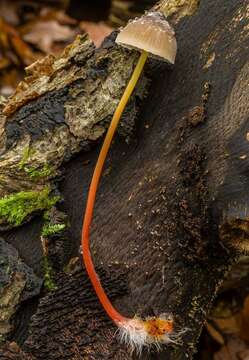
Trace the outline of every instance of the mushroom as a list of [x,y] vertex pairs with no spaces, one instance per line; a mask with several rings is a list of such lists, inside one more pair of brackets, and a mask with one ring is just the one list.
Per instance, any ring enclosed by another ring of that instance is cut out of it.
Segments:
[[170,62],[168,63],[174,64],[176,55],[177,47],[174,30],[169,24],[163,14],[159,12],[148,12],[147,14],[128,23],[125,28],[121,30],[116,39],[116,43],[122,46],[129,48],[138,50],[142,52],[143,57],[151,56],[160,60]]
[[138,50],[142,52],[129,82],[120,101],[114,114],[108,130],[96,164],[89,191],[83,224],[82,233],[82,251],[84,263],[90,279],[100,302],[108,315],[118,327],[121,340],[129,344],[132,350],[135,349],[140,353],[144,346],[156,345],[157,349],[162,344],[176,342],[177,334],[173,332],[173,320],[172,316],[163,314],[157,317],[143,319],[136,317],[132,318],[128,318],[120,314],[111,303],[102,286],[99,278],[95,271],[94,265],[91,256],[89,235],[93,212],[96,194],[106,157],[121,116],[141,74],[148,55],[173,64],[174,64],[177,47],[174,31],[169,24],[164,16],[160,12],[152,11],[130,22],[122,29],[117,37],[116,42],[122,46]]

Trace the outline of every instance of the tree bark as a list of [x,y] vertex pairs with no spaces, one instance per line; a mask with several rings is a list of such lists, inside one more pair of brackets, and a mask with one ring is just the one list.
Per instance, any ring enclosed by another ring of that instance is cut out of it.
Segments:
[[[248,5],[243,1],[203,0],[194,15],[182,18],[188,12],[184,6],[175,7],[176,12],[171,14],[176,22],[176,32],[179,50],[174,69],[151,61],[146,70],[153,77],[147,98],[139,108],[136,100],[145,96],[146,79],[142,80],[131,102],[125,124],[132,124],[139,109],[138,128],[128,145],[121,136],[115,139],[98,196],[92,232],[92,252],[105,286],[118,309],[127,316],[139,315],[144,316],[169,312],[173,314],[176,332],[187,328],[178,346],[165,346],[160,353],[144,351],[142,359],[187,359],[192,357],[202,327],[215,295],[226,273],[236,258],[238,250],[244,249],[249,242],[247,193],[249,188],[248,165],[249,130],[248,103]],[[40,191],[45,185],[52,194],[55,178],[64,162],[80,151],[79,155],[65,164],[64,178],[59,186],[65,202],[59,206],[69,215],[71,255],[78,255],[81,224],[88,186],[99,148],[87,153],[83,150],[102,136],[137,58],[138,54],[117,48],[109,38],[100,50],[94,51],[88,41],[79,39],[58,61],[54,60],[45,68],[45,76],[39,79],[32,77],[28,87],[20,90],[5,106],[1,162],[0,192],[2,196],[18,191]],[[43,297],[30,323],[30,334],[21,347],[27,358],[42,359],[138,359],[136,354],[131,355],[125,346],[118,343],[114,337],[115,329],[101,309],[83,270],[79,269],[70,275],[62,272],[57,274],[57,290]],[[39,220],[34,220],[29,225],[3,232],[3,237],[16,246],[27,263],[38,271],[41,253],[34,256],[32,250],[39,245]],[[48,160],[53,171],[45,176],[32,179],[26,168],[41,169]],[[5,217],[0,224],[6,229],[17,225]],[[32,150],[23,161],[24,148]],[[6,347],[1,350],[3,354],[11,353]],[[131,134],[127,125],[125,134]],[[33,215],[32,211],[24,220]]]
[[137,16],[140,16],[146,10],[150,9],[157,1],[158,0],[135,0],[131,1],[123,0],[112,0],[111,5],[109,17],[109,22],[110,22],[112,26],[121,26],[125,25],[128,20]]

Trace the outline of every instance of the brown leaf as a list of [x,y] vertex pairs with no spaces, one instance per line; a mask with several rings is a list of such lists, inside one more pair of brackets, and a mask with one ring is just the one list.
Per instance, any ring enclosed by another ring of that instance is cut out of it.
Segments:
[[245,349],[247,350],[244,350],[238,353],[238,356],[239,360],[249,360],[249,349]]
[[53,52],[53,48],[54,42],[67,42],[71,41],[76,34],[76,32],[68,27],[69,26],[60,25],[57,21],[53,20],[49,20],[47,21],[39,21],[30,26],[30,31],[23,36],[24,40],[28,42],[37,46],[38,48],[46,53],[50,53]]
[[38,56],[34,54],[30,47],[17,35],[12,35],[10,38],[10,39],[12,46],[16,53],[22,61],[23,64],[25,65],[29,65],[38,59]]
[[225,299],[218,301],[212,311],[210,318],[215,326],[215,328],[219,329],[222,334],[231,334],[238,335],[240,330],[241,307],[236,298],[230,299]]
[[11,61],[18,65],[19,61],[15,58],[17,57],[11,55],[11,50],[14,50],[14,52],[18,57],[24,65],[30,65],[33,61],[37,60],[37,56],[33,53],[30,47],[23,41],[14,27],[13,27],[2,19],[0,17],[0,43],[2,46],[4,52],[8,52],[8,56]]
[[108,36],[113,30],[114,29],[110,27],[104,23],[103,22],[97,23],[85,21],[81,21],[83,22],[80,22],[80,27],[81,29],[89,34],[89,36],[94,43],[96,47],[99,47],[106,36]]
[[249,360],[248,357],[249,346],[245,345],[247,344],[238,338],[231,336],[228,340],[227,344],[220,349],[214,356],[214,360]]
[[228,347],[227,349],[227,346],[223,346],[220,351],[217,352],[214,356],[214,360],[239,360],[235,358],[230,354]]
[[78,21],[74,19],[67,15],[64,11],[60,10],[50,9],[52,8],[43,7],[40,13],[40,20],[46,21],[51,20],[56,20],[59,24],[64,25],[77,25]]
[[9,46],[8,32],[6,28],[6,24],[2,18],[0,16],[0,46],[2,51],[8,50]]
[[213,320],[214,322],[224,335],[225,334],[238,334],[240,330],[240,314],[236,314],[226,318],[213,318]]
[[214,328],[214,327],[211,323],[207,322],[206,323],[205,325],[207,330],[210,335],[218,344],[223,345],[225,344],[225,341],[221,333],[221,332]]
[[0,70],[2,70],[6,68],[10,65],[10,60],[8,58],[2,57],[0,54]]
[[13,94],[14,91],[17,85],[21,78],[21,74],[17,69],[13,68],[9,69],[7,70],[9,71],[4,71],[0,79],[1,87],[0,91],[1,95],[3,95],[7,97]]
[[12,25],[18,25],[19,21],[19,19],[17,11],[17,3],[13,1],[5,0],[1,0],[0,3],[0,13],[2,18],[7,22]]

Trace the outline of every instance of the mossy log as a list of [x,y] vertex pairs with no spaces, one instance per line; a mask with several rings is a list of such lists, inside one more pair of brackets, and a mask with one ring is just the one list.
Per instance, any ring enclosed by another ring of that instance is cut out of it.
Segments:
[[[147,76],[142,79],[122,121],[119,133],[129,137],[129,144],[120,135],[115,139],[98,196],[92,232],[92,251],[104,283],[117,308],[126,315],[132,316],[136,314],[143,316],[171,312],[175,319],[176,331],[187,328],[178,346],[164,347],[160,353],[144,351],[142,359],[189,359],[193,355],[200,332],[215,295],[225,275],[241,250],[248,248],[249,237],[247,192],[249,187],[248,164],[249,135],[248,100],[248,5],[245,1],[203,0],[194,15],[182,18],[197,2],[190,1],[172,0],[171,15],[174,20],[179,49],[174,69],[151,61],[146,68]],[[117,47],[113,44],[114,33],[97,52],[87,38],[80,38],[57,60],[50,57],[30,69],[30,76],[19,88],[15,96],[6,103],[1,117],[2,131],[0,166],[0,193],[2,197],[23,191],[38,191],[46,186],[54,197],[55,183],[60,180],[59,189],[65,201],[59,205],[67,214],[71,225],[70,234],[71,249],[68,257],[78,255],[82,218],[89,182],[99,148],[93,146],[103,135],[137,58],[137,54]],[[114,339],[115,329],[101,310],[84,271],[80,270],[70,275],[58,272],[57,289],[43,298],[30,323],[30,334],[16,351],[31,359],[125,359],[139,358]],[[3,232],[3,237],[17,248],[23,259],[39,273],[42,255],[40,242],[41,219],[37,217],[26,225]],[[46,164],[53,170],[44,176],[32,177],[27,169],[42,170]],[[148,73],[152,78],[148,97],[140,104],[147,91]],[[0,224],[7,229],[14,225],[5,217]],[[2,354],[12,354],[14,349],[2,348]],[[136,131],[132,131],[135,117],[138,113]],[[64,162],[64,178],[61,177]]]

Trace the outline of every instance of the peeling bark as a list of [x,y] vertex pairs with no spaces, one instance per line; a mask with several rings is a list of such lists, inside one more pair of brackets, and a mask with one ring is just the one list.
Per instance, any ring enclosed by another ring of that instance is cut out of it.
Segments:
[[[67,161],[76,153],[83,149],[88,149],[90,145],[101,137],[105,131],[112,114],[131,73],[138,55],[117,48],[111,39],[107,40],[101,49],[95,52],[93,45],[86,36],[79,36],[71,46],[67,47],[59,58],[48,56],[27,68],[27,77],[19,85],[15,93],[7,102],[2,110],[0,154],[0,227],[5,228],[17,225],[1,213],[1,199],[12,194],[17,194],[22,191],[31,192],[40,192],[47,188],[52,193],[52,180],[60,174],[59,168],[63,162]],[[131,135],[133,130],[135,117],[138,110],[139,100],[144,96],[148,80],[143,77],[126,111],[126,120],[123,121],[120,132],[127,137]]]

